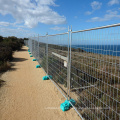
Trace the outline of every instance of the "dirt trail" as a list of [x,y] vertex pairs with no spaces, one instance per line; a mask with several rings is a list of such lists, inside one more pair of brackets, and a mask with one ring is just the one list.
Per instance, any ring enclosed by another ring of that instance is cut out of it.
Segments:
[[12,69],[8,71],[1,76],[1,79],[5,80],[6,84],[2,87],[0,89],[0,120],[78,120],[80,119],[75,111],[72,109],[66,112],[62,112],[61,108],[60,110],[60,105],[65,99],[53,84],[50,80],[46,81],[43,81],[42,78],[45,74],[43,70],[41,68],[37,69],[35,67],[37,64],[37,62],[33,62],[32,59],[34,58],[30,58],[30,56],[27,51],[27,47],[24,46],[21,51],[17,52],[14,53],[14,59],[11,63],[12,65]]

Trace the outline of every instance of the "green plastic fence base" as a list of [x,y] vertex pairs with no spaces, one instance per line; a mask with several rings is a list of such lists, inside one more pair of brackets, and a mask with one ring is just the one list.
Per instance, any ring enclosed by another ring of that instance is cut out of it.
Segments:
[[30,55],[30,57],[33,57],[33,55]]
[[36,59],[31,60],[34,61],[36,61]]
[[41,68],[41,65],[36,65],[36,68]]
[[30,52],[29,54],[31,54]]
[[41,79],[45,80],[49,80],[49,78],[52,79],[52,76],[50,75],[46,76],[45,76]]
[[[70,109],[70,106],[71,108],[73,104],[74,106],[75,104],[76,103],[74,99],[69,99],[71,100],[65,100],[65,102],[60,105],[60,109],[63,111],[66,111]],[[70,104],[71,101],[72,105]],[[69,101],[70,101],[70,102],[69,103]]]

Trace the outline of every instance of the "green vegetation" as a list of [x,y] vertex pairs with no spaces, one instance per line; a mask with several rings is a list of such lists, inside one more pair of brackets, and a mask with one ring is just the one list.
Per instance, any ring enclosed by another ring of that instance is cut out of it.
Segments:
[[4,37],[0,36],[0,73],[5,71],[9,69],[10,67],[9,61],[12,60],[13,56],[12,58],[13,51],[20,50],[23,44],[24,44],[24,40],[23,42],[24,39],[22,39],[12,36],[14,37]]

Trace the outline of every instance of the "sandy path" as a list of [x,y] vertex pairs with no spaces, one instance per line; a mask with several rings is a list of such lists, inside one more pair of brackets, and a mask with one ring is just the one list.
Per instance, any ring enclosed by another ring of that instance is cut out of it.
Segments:
[[[5,73],[0,78],[6,81],[6,85],[5,85],[1,88],[0,89],[0,120],[78,120],[80,119],[75,111],[72,109],[66,112],[61,112],[63,111],[59,108],[61,103],[64,102],[65,99],[50,80],[46,81],[43,81],[42,78],[45,74],[41,68],[37,69],[34,67],[38,64],[37,63],[32,61],[33,58],[28,57],[30,56],[27,51],[27,47],[24,46],[22,50],[14,53],[14,58],[13,62],[11,62],[13,65],[11,70]],[[57,109],[50,109],[50,107],[55,108]]]

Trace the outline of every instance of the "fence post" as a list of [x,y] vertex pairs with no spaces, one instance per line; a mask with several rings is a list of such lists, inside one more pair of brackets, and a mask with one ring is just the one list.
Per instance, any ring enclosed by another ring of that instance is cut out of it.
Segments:
[[47,40],[46,47],[46,66],[47,72],[46,70],[48,76],[48,33],[46,33],[46,42]]
[[[69,100],[70,99],[70,88],[71,88],[71,40],[72,40],[72,29],[71,29],[68,27],[67,98]],[[72,28],[72,27],[71,27]]]
[[39,61],[39,33],[38,35],[38,63]]
[[33,44],[34,46],[33,49],[34,47],[33,51],[33,55],[35,58],[35,34],[33,38]]
[[32,55],[33,53],[33,38],[31,36],[31,41],[32,51]]
[[70,34],[70,51],[69,49],[70,53],[70,57],[69,60],[70,58],[69,63],[70,61],[69,66],[70,67],[69,70],[70,68],[69,73],[70,76],[69,79],[70,77],[69,82],[69,97],[70,95],[71,83],[71,53],[72,41],[72,27],[71,25]]
[[30,41],[31,51],[32,54],[32,37],[30,37]]

